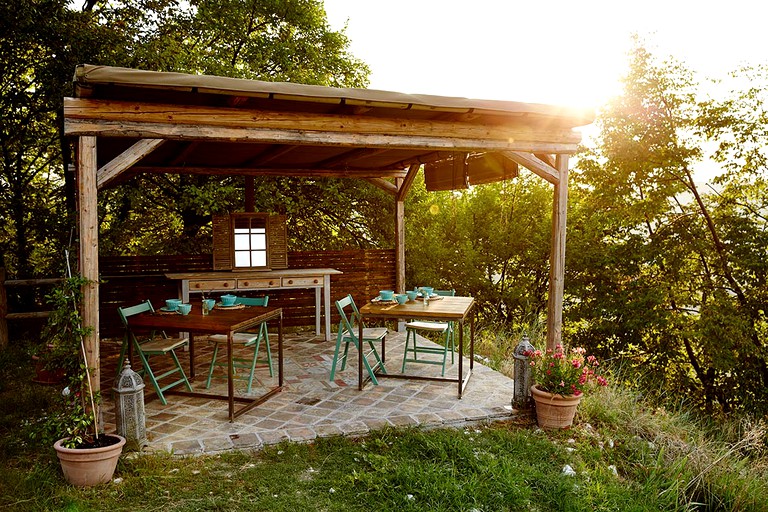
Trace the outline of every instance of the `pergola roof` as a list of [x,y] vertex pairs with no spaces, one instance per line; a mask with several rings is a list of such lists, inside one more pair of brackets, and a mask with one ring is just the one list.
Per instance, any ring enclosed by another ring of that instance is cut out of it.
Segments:
[[397,93],[377,90],[340,88],[174,73],[167,73],[81,64],[74,75],[76,98],[65,98],[65,130],[68,135],[96,135],[98,139],[99,188],[141,172],[234,175],[277,175],[303,177],[362,177],[393,193],[395,187],[383,178],[405,178],[411,165],[451,160],[457,153],[466,156],[495,153],[494,161],[470,165],[464,183],[481,183],[510,177],[498,162],[508,160],[527,167],[554,162],[543,155],[573,154],[582,136],[572,128],[593,122],[593,111],[538,104]]

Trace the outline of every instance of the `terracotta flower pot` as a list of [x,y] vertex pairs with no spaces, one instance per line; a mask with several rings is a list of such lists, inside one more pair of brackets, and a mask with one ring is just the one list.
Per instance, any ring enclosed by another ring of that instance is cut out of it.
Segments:
[[540,427],[546,429],[561,429],[571,426],[579,403],[580,403],[582,396],[566,395],[565,396],[551,393],[544,391],[533,385],[531,391],[535,404],[537,420]]
[[117,438],[118,442],[108,446],[93,448],[66,448],[61,445],[67,439],[59,439],[54,445],[66,480],[74,486],[87,487],[110,482],[114,473],[118,460],[126,441],[121,435],[109,434],[105,437]]

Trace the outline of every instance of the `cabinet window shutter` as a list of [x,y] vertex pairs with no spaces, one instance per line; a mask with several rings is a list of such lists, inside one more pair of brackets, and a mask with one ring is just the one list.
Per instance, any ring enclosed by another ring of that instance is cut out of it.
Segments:
[[284,269],[288,268],[287,231],[285,215],[270,215],[268,223],[269,259],[271,269]]
[[233,270],[231,242],[232,232],[231,220],[229,215],[214,215],[212,219],[213,243],[213,270]]

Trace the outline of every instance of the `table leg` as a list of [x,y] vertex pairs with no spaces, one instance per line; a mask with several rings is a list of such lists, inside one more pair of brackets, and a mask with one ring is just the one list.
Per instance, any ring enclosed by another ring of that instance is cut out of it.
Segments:
[[462,398],[463,384],[463,321],[462,319],[458,324],[459,328],[459,343],[458,366],[458,398]]
[[283,344],[283,317],[281,312],[279,317],[278,332],[278,379],[279,387],[282,388],[283,384]]
[[325,341],[332,341],[331,336],[331,294],[330,275],[326,274],[323,279],[324,320],[325,322]]
[[229,409],[229,418],[230,422],[234,422],[234,415],[235,411],[234,404],[234,381],[233,383],[234,376],[233,353],[233,340],[234,332],[230,331],[227,337],[227,349],[228,373],[227,378]]
[[315,318],[316,336],[319,336],[321,332],[321,318],[322,314],[321,307],[321,288],[315,288]]
[[358,317],[359,324],[359,328],[358,349],[358,388],[361,392],[363,388],[363,328],[363,322],[362,317]]

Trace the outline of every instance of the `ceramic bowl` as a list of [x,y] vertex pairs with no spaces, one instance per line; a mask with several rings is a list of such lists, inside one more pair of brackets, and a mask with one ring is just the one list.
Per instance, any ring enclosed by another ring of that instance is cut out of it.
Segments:
[[190,312],[192,307],[191,304],[187,304],[183,303],[178,305],[178,311],[183,315],[188,315]]
[[183,301],[179,299],[168,299],[164,302],[166,302],[166,309],[169,311],[176,311],[179,305],[183,303]]
[[408,300],[408,295],[404,294],[398,294],[394,296],[398,304],[405,304]]
[[229,294],[226,294],[221,296],[221,304],[224,306],[230,306],[234,305],[237,298],[237,296]]
[[393,300],[394,296],[395,295],[393,290],[381,290],[379,295],[381,300],[388,301],[389,301]]
[[418,294],[418,292],[416,291],[408,291],[406,292],[408,300],[413,301],[417,298]]

